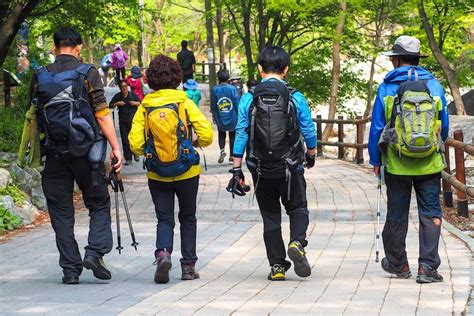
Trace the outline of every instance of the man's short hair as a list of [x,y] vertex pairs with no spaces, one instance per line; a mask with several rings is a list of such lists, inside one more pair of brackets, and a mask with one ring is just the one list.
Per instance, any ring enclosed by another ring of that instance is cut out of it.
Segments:
[[260,54],[257,61],[262,68],[265,73],[270,73],[283,74],[285,69],[290,63],[290,56],[282,47],[274,45],[276,46],[268,46],[263,49]]
[[184,48],[182,49],[187,48],[188,44],[189,43],[185,40],[182,40],[181,43],[181,47]]
[[58,48],[63,47],[73,47],[79,45],[83,43],[81,35],[74,29],[66,27],[62,27],[54,33],[53,37],[55,46]]
[[230,76],[229,71],[226,69],[220,69],[217,73],[217,77],[220,83],[227,82],[229,80]]
[[404,64],[414,65],[415,66],[419,65],[420,56],[397,56],[400,58],[400,62]]

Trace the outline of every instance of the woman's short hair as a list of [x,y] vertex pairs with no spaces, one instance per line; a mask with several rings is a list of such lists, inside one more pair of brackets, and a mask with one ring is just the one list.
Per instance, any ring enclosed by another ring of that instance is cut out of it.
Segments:
[[151,61],[146,73],[148,84],[153,90],[168,89],[176,89],[181,82],[182,76],[182,71],[180,65],[173,59],[167,56],[163,55],[159,55]]

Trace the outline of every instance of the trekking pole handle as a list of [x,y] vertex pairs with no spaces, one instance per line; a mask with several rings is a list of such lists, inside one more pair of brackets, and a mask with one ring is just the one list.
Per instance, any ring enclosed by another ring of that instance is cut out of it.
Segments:
[[[113,157],[111,161],[112,167],[112,171],[116,176],[117,182],[119,182],[119,186],[122,179],[120,172],[117,172],[114,166],[116,163],[117,165],[118,160],[115,156],[114,159]],[[121,189],[123,189],[123,185],[122,184]]]

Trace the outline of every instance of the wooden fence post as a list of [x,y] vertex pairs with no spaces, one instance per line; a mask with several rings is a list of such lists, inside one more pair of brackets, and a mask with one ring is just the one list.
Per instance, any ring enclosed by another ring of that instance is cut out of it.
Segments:
[[[356,124],[356,130],[357,134],[356,143],[358,145],[362,145],[364,140],[363,130],[362,126],[363,122],[359,121]],[[363,151],[363,147],[357,147],[356,150],[356,163],[359,164],[363,164],[364,162]],[[362,120],[362,116],[357,116],[358,120]]]
[[[342,122],[338,121],[338,141],[339,143],[343,143],[344,126]],[[343,159],[344,157],[344,147],[341,145],[339,145],[338,148],[338,159]],[[338,116],[338,120],[343,120],[343,116]]]
[[[451,185],[448,181],[442,180],[443,193],[443,197],[444,205],[447,207],[453,207],[453,198]],[[450,160],[449,153],[449,148],[450,148],[446,143],[445,145],[445,151],[444,153],[446,165],[445,172],[449,174],[451,174]]]
[[[317,128],[317,156],[319,157],[323,156],[323,153],[322,146],[320,143],[320,142],[322,139],[322,124],[319,120],[316,124]],[[316,117],[318,120],[322,118],[322,116],[321,115],[317,115]]]
[[[457,180],[464,184],[466,183],[465,178],[464,152],[464,150],[459,148],[455,148],[456,175]],[[459,190],[456,190],[457,194],[457,205],[458,215],[468,218],[469,216],[468,205],[468,201],[465,193]],[[463,142],[463,134],[462,130],[455,130],[454,133],[454,139]]]

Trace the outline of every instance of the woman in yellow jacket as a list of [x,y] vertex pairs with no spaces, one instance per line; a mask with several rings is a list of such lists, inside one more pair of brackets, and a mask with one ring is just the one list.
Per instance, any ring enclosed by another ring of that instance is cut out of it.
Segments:
[[[179,86],[182,76],[181,68],[176,61],[166,56],[160,55],[150,62],[146,74],[149,86],[155,91],[144,98],[134,117],[129,137],[130,147],[135,155],[145,155],[147,170],[148,184],[154,205],[158,222],[155,254],[157,266],[154,278],[155,283],[167,283],[169,279],[169,271],[171,267],[171,254],[173,250],[173,239],[175,222],[174,218],[174,203],[176,194],[179,204],[179,211],[178,218],[180,223],[182,280],[191,280],[200,277],[195,271],[196,253],[196,201],[201,170],[199,163],[199,155],[191,145],[205,147],[212,143],[213,135],[211,124],[193,102],[187,98],[185,92],[175,89]],[[187,164],[181,164],[180,155],[192,155]],[[181,132],[185,134],[183,142],[178,146],[178,139]],[[179,117],[183,124],[177,126]]]

